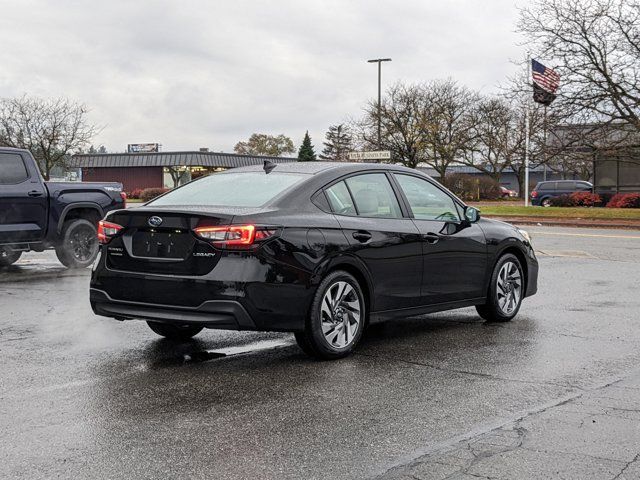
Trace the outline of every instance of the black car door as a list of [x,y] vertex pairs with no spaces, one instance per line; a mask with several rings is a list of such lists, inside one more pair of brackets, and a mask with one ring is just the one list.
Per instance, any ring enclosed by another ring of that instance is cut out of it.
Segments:
[[420,305],[422,268],[421,255],[421,246],[417,228],[410,219],[404,217],[398,200],[392,188],[388,176],[383,172],[375,172],[355,175],[340,181],[325,189],[326,196],[351,246],[351,252],[363,261],[371,274],[374,284],[373,311],[382,311]]
[[467,221],[461,221],[462,207],[446,192],[435,184],[422,177],[409,174],[394,173],[393,176],[410,209],[413,220],[420,233],[423,257],[422,302],[427,305],[464,300],[486,296],[485,287],[487,268],[487,248],[484,234],[478,225]]
[[47,194],[43,183],[40,177],[34,179],[29,173],[23,158],[19,153],[0,152],[0,243],[11,243],[34,242],[43,240],[46,229],[47,203]]

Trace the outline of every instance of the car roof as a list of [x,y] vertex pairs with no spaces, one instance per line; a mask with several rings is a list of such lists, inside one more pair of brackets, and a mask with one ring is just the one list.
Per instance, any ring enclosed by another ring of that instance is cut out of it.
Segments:
[[[414,170],[402,166],[390,164],[349,162],[332,162],[311,161],[307,162],[293,162],[280,164],[276,164],[274,171],[286,173],[297,173],[313,175],[326,172],[339,173],[346,173],[372,169],[383,170],[390,170],[416,172]],[[255,165],[253,166],[241,167],[226,171],[228,172],[239,172],[262,171],[263,165]]]

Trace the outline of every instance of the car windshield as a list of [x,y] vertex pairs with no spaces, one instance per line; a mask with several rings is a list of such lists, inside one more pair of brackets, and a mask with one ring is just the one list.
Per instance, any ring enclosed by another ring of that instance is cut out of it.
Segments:
[[225,206],[246,207],[259,207],[264,205],[275,197],[308,176],[304,174],[280,173],[274,171],[269,174],[261,172],[234,172],[213,174],[180,187],[149,203],[154,206],[183,205]]

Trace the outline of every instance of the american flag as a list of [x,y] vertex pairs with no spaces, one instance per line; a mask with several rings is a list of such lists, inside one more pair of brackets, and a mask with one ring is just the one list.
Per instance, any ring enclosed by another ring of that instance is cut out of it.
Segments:
[[560,75],[550,68],[545,67],[545,66],[533,59],[532,60],[532,71],[533,81],[541,88],[550,93],[555,93],[559,87]]

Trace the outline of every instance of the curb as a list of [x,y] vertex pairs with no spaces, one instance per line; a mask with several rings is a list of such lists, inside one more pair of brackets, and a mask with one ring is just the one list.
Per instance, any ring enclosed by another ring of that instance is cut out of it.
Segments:
[[543,226],[554,227],[552,226],[561,227],[588,228],[621,229],[640,230],[640,224],[625,224],[605,222],[583,222],[559,221],[541,217],[526,219],[522,219],[522,217],[513,217],[501,216],[483,215],[487,218],[503,221],[509,223],[523,225]]

